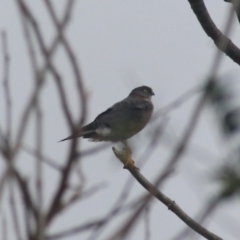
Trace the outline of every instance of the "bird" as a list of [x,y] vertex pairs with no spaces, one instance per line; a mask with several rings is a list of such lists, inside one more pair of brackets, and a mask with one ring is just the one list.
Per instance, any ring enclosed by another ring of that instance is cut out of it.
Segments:
[[86,138],[91,141],[98,142],[104,141],[109,142],[119,142],[126,143],[126,140],[130,138],[142,130],[146,126],[150,119],[152,115],[154,107],[151,99],[154,93],[151,87],[145,86],[139,86],[141,87],[134,88],[126,98],[116,103],[105,111],[101,113],[96,117],[94,121],[84,126],[78,131],[75,134],[61,140],[58,142],[69,140],[80,137]]

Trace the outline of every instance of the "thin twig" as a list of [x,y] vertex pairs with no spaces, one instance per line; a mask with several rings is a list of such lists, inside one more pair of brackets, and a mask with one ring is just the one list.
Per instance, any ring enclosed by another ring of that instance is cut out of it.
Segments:
[[29,215],[33,214],[31,215],[35,218],[36,222],[38,218],[38,210],[32,198],[28,187],[27,182],[20,174],[18,171],[13,168],[11,170],[11,174],[15,177],[16,181],[17,182],[20,189],[22,195],[23,203],[25,204],[25,208],[28,213],[30,213]]
[[145,240],[150,240],[151,236],[150,225],[150,207],[148,206],[147,205],[144,212],[144,216],[145,230]]
[[113,144],[109,143],[105,143],[101,144],[97,145],[99,146],[89,148],[85,150],[81,150],[78,154],[78,157],[83,157],[91,155],[99,152],[110,147]]
[[[88,198],[91,196],[92,196],[97,193],[97,192],[107,186],[103,182],[92,187],[87,190],[83,191],[81,191],[81,188],[76,191],[76,193],[72,194],[73,195],[68,198],[70,199],[65,200],[58,209],[58,212],[62,212],[65,211],[74,204],[78,201],[83,199]],[[71,189],[72,189],[71,186],[68,188]]]
[[7,240],[8,238],[8,227],[7,223],[6,218],[7,217],[3,216],[2,221],[2,239]]
[[2,44],[4,64],[3,69],[4,75],[3,79],[4,93],[5,97],[6,117],[6,141],[8,142],[8,146],[9,145],[11,141],[11,137],[12,119],[12,105],[9,82],[9,68],[10,58],[8,48],[7,34],[6,31],[2,31],[1,35],[2,39]]
[[5,184],[6,184],[9,173],[9,169],[8,169],[3,172],[5,173],[2,173],[0,180],[0,206],[2,205],[1,203],[4,190]]
[[164,116],[168,114],[180,106],[191,98],[195,96],[197,95],[195,94],[201,93],[203,90],[203,85],[195,87],[192,88],[170,103],[156,111],[151,121],[157,120],[156,119],[160,116]]
[[107,225],[113,218],[115,216],[121,211],[124,205],[128,198],[128,196],[133,185],[132,177],[129,177],[126,182],[118,198],[114,204],[111,208],[108,214],[106,214],[104,221],[95,228],[92,232],[88,239],[89,240],[94,240],[98,238],[101,233],[104,229],[104,227],[107,227]]
[[19,217],[17,213],[15,197],[13,185],[13,183],[10,179],[9,184],[9,191],[10,189],[9,196],[9,202],[12,216],[13,226],[14,231],[16,236],[16,239],[21,240],[22,240],[21,234],[20,231]]
[[82,225],[75,227],[71,229],[60,232],[46,237],[45,239],[48,240],[60,239],[66,237],[70,237],[68,236],[76,234],[82,232],[83,232],[96,227],[102,223],[102,220],[98,220],[100,221],[89,222],[91,223],[86,223]]
[[238,0],[233,0],[231,1],[233,5],[238,19],[238,20],[240,24],[240,1]]
[[38,149],[36,157],[36,193],[37,197],[38,217],[37,225],[36,238],[39,240],[44,240],[45,232],[45,223],[43,211],[43,203],[44,205],[43,198],[43,173],[42,158],[43,160],[42,151],[42,144],[43,138],[42,134],[43,130],[42,121],[42,111],[40,105],[40,103],[37,99],[35,111],[36,111],[36,149]]
[[[39,160],[46,164],[50,167],[56,170],[61,171],[62,171],[62,167],[61,165],[57,163],[58,162],[45,155],[42,155],[41,159]],[[35,158],[39,154],[39,150],[31,148],[30,146],[25,145],[21,147],[21,149]]]

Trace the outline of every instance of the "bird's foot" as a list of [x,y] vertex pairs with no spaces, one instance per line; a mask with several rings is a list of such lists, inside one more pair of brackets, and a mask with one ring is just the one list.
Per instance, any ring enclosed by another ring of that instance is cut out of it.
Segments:
[[128,154],[131,158],[132,152],[132,151],[130,147],[128,145],[126,140],[121,141],[123,144],[124,145],[123,150],[126,154],[127,156]]
[[139,172],[139,168],[135,166],[135,162],[134,161],[131,157],[130,155],[127,159],[128,160],[124,163],[124,167],[122,168],[127,169],[134,168],[138,170]]
[[133,168],[138,170],[140,169],[135,166],[135,163],[132,158],[132,151],[128,145],[127,145],[126,141],[122,141],[122,142],[124,145],[123,149],[121,150],[123,151],[119,151],[113,147],[113,150],[116,156],[124,165],[123,169],[133,169]]

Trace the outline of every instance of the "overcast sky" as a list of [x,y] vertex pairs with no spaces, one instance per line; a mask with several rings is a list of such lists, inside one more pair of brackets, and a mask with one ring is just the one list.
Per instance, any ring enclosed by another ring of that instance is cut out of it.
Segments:
[[[146,85],[151,86],[155,94],[153,101],[156,110],[166,105],[187,91],[205,80],[217,49],[211,39],[207,37],[193,13],[187,0],[170,1],[166,0],[156,1],[130,0],[87,0],[76,2],[71,22],[66,32],[79,61],[88,95],[88,109],[87,122],[92,121],[96,116],[116,102],[126,97],[135,86]],[[222,162],[228,148],[226,141],[222,140],[212,112],[206,107],[190,144],[189,150],[171,179],[166,182],[161,190],[180,205],[192,217],[196,216],[213,194],[217,192],[217,186],[211,175]],[[53,223],[50,230],[54,232],[104,215],[116,200],[130,174],[122,166],[114,156],[110,146],[107,149],[90,157],[84,158],[82,164],[89,186],[102,182],[107,183],[106,187],[97,193],[90,199],[82,202],[79,206],[64,213],[61,219]],[[14,128],[18,127],[18,119],[33,87],[33,77],[22,31],[21,20],[15,1],[0,0],[0,30],[7,30],[11,63],[10,76],[14,115]],[[65,158],[70,142],[55,143],[69,134],[67,125],[62,116],[58,98],[50,74],[48,83],[44,88],[41,100],[44,108],[44,152],[61,163]],[[152,182],[165,164],[174,145],[181,135],[198,98],[196,96],[171,114],[165,133],[171,143],[163,139],[140,170]],[[206,225],[209,229],[226,240],[236,240],[240,235],[240,215],[239,200],[222,205],[220,210],[211,216]],[[150,210],[151,239],[167,240],[174,236],[186,225],[161,203],[155,200]],[[61,48],[54,57],[55,64],[60,67],[73,112],[78,114],[78,105],[71,71]],[[38,19],[42,30],[48,42],[52,41],[55,32],[46,10],[40,0],[28,0]],[[230,6],[222,0],[209,0],[205,3],[213,19],[219,28],[222,29]],[[144,130],[130,141],[134,147],[134,158],[138,166],[138,160],[149,142],[155,125],[150,123]],[[226,76],[230,73],[237,80],[240,73],[239,66],[225,56],[218,75]],[[47,205],[58,175],[46,167],[44,171],[47,181],[44,186]],[[30,157],[23,152],[17,164],[30,176],[34,175],[33,163]],[[128,240],[144,239],[143,221],[139,221]],[[114,221],[100,239],[105,239],[125,219],[126,215]],[[146,191],[135,181],[129,200],[135,199]],[[238,22],[235,18],[232,38],[238,46],[240,36]],[[33,121],[29,125],[25,142],[30,145],[34,138]],[[5,125],[3,100],[1,89],[0,100],[0,124]],[[65,0],[55,0],[53,2],[61,15]],[[81,140],[82,148],[86,149],[99,144]],[[71,240],[87,239],[88,233],[67,238]],[[0,73],[2,79],[2,56],[0,62]]]

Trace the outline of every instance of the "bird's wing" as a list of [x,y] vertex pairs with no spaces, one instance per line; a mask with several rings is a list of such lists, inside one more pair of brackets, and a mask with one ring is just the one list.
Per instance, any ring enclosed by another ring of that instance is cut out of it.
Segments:
[[136,104],[133,104],[133,107],[134,109],[147,110],[153,109],[153,105],[150,101],[142,100],[140,101],[134,103]]
[[105,111],[101,113],[95,118],[94,122],[104,119],[110,115],[118,113],[122,114],[121,113],[121,111],[124,109],[128,109],[129,107],[129,101],[126,99],[123,100],[114,104],[113,106],[109,108]]
[[105,111],[98,115],[94,121],[94,122],[110,124],[113,120],[114,124],[118,119],[127,119],[122,117],[124,116],[134,116],[135,111],[139,112],[139,110],[152,110],[153,106],[151,102],[142,99],[130,98],[128,97],[121,101],[116,103]]

